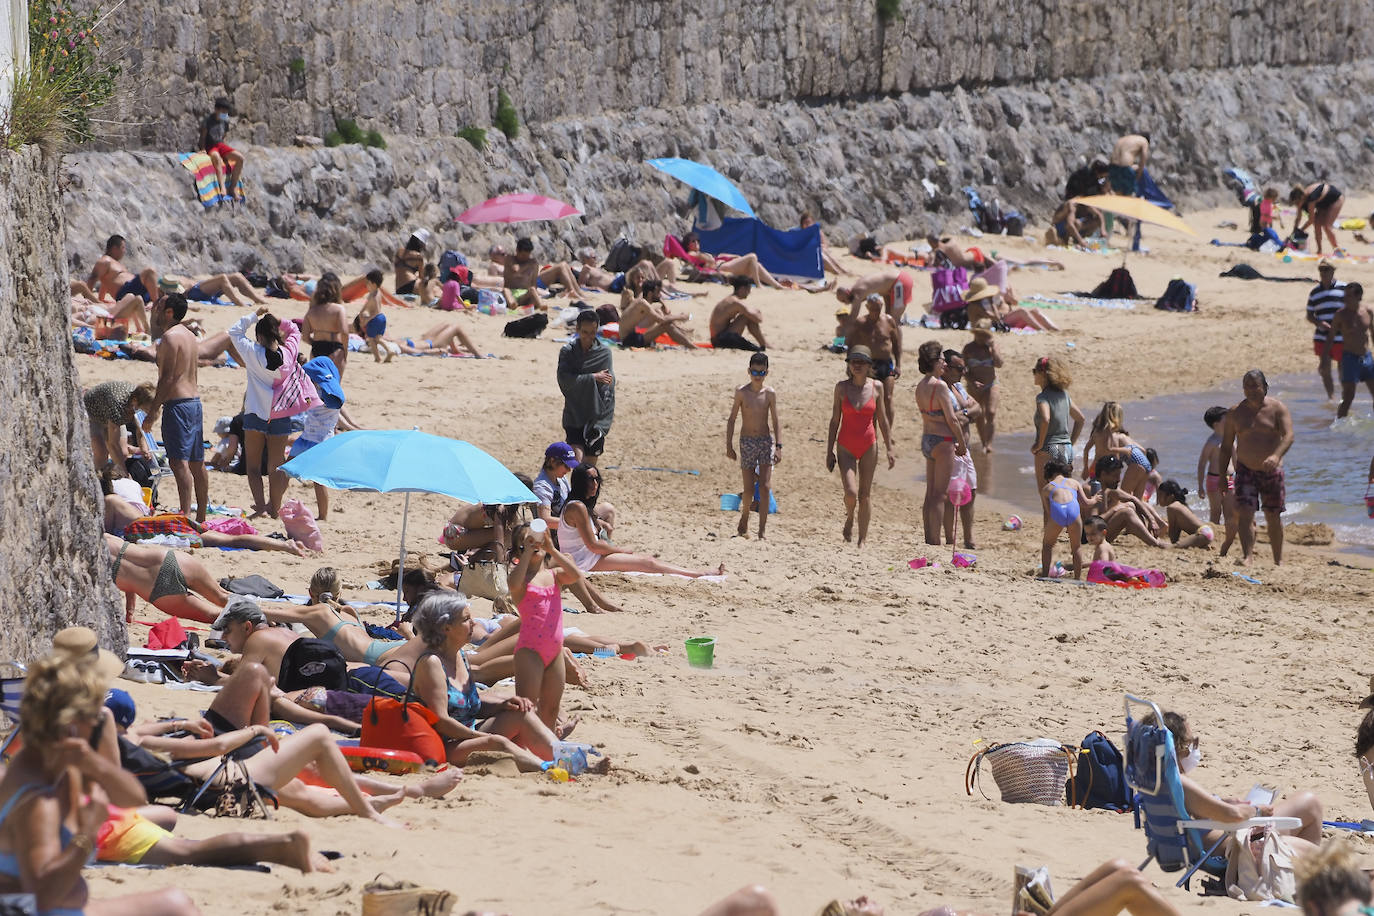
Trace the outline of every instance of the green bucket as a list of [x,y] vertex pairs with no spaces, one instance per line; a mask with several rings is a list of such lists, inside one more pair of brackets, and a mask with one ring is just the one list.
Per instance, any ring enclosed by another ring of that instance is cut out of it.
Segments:
[[715,637],[695,637],[685,640],[687,658],[690,665],[699,668],[711,668],[713,664]]

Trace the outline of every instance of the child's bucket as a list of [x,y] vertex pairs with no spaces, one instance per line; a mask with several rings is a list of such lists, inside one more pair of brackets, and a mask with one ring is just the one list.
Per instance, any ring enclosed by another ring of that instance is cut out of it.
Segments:
[[715,641],[715,637],[694,637],[686,640],[685,643],[687,658],[690,665],[697,668],[713,668],[713,662]]

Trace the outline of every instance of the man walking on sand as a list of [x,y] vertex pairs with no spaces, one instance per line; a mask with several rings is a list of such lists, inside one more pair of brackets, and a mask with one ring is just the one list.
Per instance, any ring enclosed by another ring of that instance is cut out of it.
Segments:
[[[1243,376],[1244,399],[1227,413],[1222,436],[1220,466],[1225,468],[1234,456],[1237,516],[1242,552],[1242,565],[1250,565],[1256,536],[1255,513],[1262,507],[1275,565],[1281,564],[1284,535],[1281,515],[1286,509],[1285,479],[1282,459],[1294,442],[1290,413],[1285,405],[1277,399],[1268,396],[1269,386],[1262,370],[1252,369]],[[1223,475],[1218,483],[1223,493],[1230,487],[1229,480]]]
[[595,310],[585,309],[576,318],[576,338],[562,347],[558,358],[557,381],[564,398],[562,422],[565,432],[565,442],[574,447],[579,462],[595,467],[614,419],[616,381],[614,376],[611,349],[599,335],[599,323]]
[[198,340],[182,323],[187,311],[187,301],[181,293],[172,293],[161,298],[159,324],[163,331],[157,350],[158,379],[155,396],[142,427],[150,433],[159,410],[163,411],[161,432],[168,460],[176,481],[180,514],[189,515],[193,490],[196,503],[196,520],[204,524],[208,500],[208,475],[203,462],[203,410],[198,394]]
[[1319,359],[1318,372],[1325,388],[1328,400],[1334,399],[1334,387],[1332,369],[1333,359],[1337,364],[1342,360],[1343,342],[1340,332],[1332,328],[1332,319],[1343,305],[1345,284],[1335,280],[1335,265],[1325,257],[1318,264],[1319,283],[1310,293],[1307,301],[1306,312],[1307,321],[1314,325],[1313,345],[1315,354]]
[[[1140,196],[1139,190],[1150,155],[1150,135],[1146,133],[1124,135],[1118,139],[1111,155],[1108,168],[1108,183],[1111,193],[1131,197]],[[1112,215],[1106,214],[1105,234],[1110,239],[1112,232]],[[1127,230],[1127,221],[1122,219],[1123,230]]]
[[1374,356],[1369,348],[1374,334],[1374,310],[1362,304],[1362,284],[1352,282],[1345,285],[1343,308],[1336,312],[1331,321],[1332,334],[1343,338],[1343,352],[1340,358],[1340,376],[1342,388],[1342,397],[1337,413],[1338,418],[1347,416],[1355,395],[1357,383],[1364,382],[1374,398]]
[[871,377],[884,386],[884,406],[890,430],[894,422],[895,385],[901,374],[901,329],[897,322],[885,309],[885,302],[881,295],[875,293],[867,296],[865,303],[865,311],[853,325],[846,339],[847,346],[862,345],[868,347],[872,356]]

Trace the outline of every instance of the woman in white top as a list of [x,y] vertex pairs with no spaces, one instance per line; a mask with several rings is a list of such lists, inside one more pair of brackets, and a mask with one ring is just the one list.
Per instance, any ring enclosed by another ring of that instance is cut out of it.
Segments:
[[598,538],[593,529],[591,515],[600,491],[600,470],[593,466],[582,464],[572,471],[569,497],[564,505],[558,530],[560,550],[571,558],[581,571],[624,572],[639,572],[675,575],[693,578],[725,574],[724,564],[713,570],[694,570],[668,564],[650,555],[630,553]]
[[[278,468],[284,460],[291,427],[290,417],[271,419],[274,384],[295,366],[299,342],[299,330],[293,322],[277,319],[268,312],[267,307],[261,307],[253,314],[243,316],[227,332],[248,372],[244,406],[244,459],[253,504],[251,518],[266,514],[276,518],[288,481]],[[268,452],[269,500],[264,500],[262,473],[262,456],[265,443]],[[249,327],[255,326],[250,338]]]

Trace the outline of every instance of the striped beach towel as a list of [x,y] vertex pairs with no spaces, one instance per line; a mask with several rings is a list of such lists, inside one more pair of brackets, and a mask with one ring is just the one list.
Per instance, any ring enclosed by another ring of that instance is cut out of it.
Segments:
[[[192,175],[197,196],[204,207],[209,208],[230,199],[220,193],[220,187],[213,163],[208,154],[204,152],[177,153],[179,162]],[[238,202],[243,200],[243,184],[241,180],[235,188],[234,197]]]

